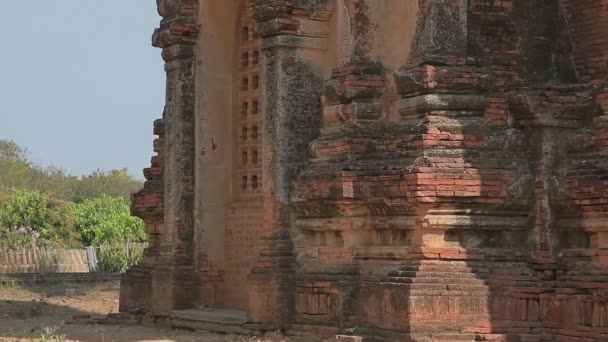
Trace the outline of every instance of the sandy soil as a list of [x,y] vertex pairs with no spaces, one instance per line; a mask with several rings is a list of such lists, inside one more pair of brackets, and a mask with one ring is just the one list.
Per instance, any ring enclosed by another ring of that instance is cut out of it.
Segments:
[[[18,286],[0,287],[0,341],[54,341],[43,336],[45,332],[47,336],[54,336],[56,341],[126,342],[135,341],[171,341],[180,342],[203,341],[214,342],[237,341],[262,341],[243,337],[221,335],[205,332],[194,332],[137,326],[103,325],[92,324],[87,322],[87,316],[104,315],[118,311],[118,283],[106,283],[104,284],[86,285],[62,284],[26,287]],[[56,338],[65,335],[65,339]]]

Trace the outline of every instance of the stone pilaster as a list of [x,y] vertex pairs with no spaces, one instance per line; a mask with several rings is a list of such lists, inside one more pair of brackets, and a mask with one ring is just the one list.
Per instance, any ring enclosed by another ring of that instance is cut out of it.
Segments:
[[[166,314],[174,309],[190,307],[195,301],[197,290],[197,283],[194,274],[194,248],[193,244],[194,226],[193,219],[194,197],[194,157],[195,153],[194,116],[194,66],[195,46],[198,33],[197,19],[198,9],[198,0],[161,0],[157,2],[159,14],[163,17],[160,26],[154,33],[152,41],[154,46],[161,48],[167,75],[167,90],[163,121],[159,125],[158,130],[162,132],[162,142],[159,153],[162,158],[162,169],[148,175],[153,179],[149,181],[150,187],[156,188],[155,196],[162,196],[162,205],[156,206],[154,215],[163,218],[153,222],[154,226],[147,222],[152,237],[151,241],[153,245],[142,265],[146,266],[146,272],[139,274],[143,279],[125,277],[121,306],[124,310],[135,309],[128,303],[131,296],[147,296],[139,302],[146,303],[146,307],[138,307],[155,313]],[[146,284],[132,289],[145,288],[144,293],[127,293],[131,284],[139,281]]]
[[171,308],[159,307],[160,312],[168,309],[185,308],[193,305],[197,292],[194,270],[194,228],[193,213],[194,203],[195,117],[194,68],[195,46],[198,33],[197,18],[197,0],[166,0],[159,2],[159,12],[163,18],[160,28],[156,30],[153,36],[153,45],[162,49],[162,56],[166,63],[165,68],[167,75],[167,101],[165,109],[166,141],[165,176],[164,183],[165,189],[164,196],[165,204],[164,219],[166,232],[161,247],[161,262],[166,262],[170,276],[164,275],[165,282],[163,292],[172,294]]
[[330,1],[317,1],[311,2],[291,0],[280,1],[256,0],[254,4],[255,16],[262,41],[262,48],[265,55],[262,73],[265,80],[264,131],[262,191],[264,195],[264,229],[267,235],[263,238],[260,257],[251,273],[252,285],[250,292],[250,318],[257,322],[281,324],[292,321],[295,291],[293,243],[291,237],[292,216],[289,202],[291,181],[307,160],[308,144],[318,133],[320,122],[320,89],[322,84],[319,76],[303,51],[323,51],[327,48],[328,22],[331,10]]

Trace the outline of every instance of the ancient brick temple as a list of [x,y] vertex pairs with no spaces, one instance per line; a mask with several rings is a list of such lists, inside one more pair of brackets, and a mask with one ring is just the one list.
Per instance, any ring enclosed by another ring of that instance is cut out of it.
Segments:
[[162,118],[155,123],[155,152],[144,189],[134,196],[133,212],[145,220],[151,244],[142,263],[127,272],[122,281],[121,311],[139,310],[161,317],[186,309],[239,310],[252,324],[294,332],[344,333],[389,341],[608,341],[608,1],[599,0],[158,0],[162,21],[152,40],[162,50],[167,76],[167,101]]

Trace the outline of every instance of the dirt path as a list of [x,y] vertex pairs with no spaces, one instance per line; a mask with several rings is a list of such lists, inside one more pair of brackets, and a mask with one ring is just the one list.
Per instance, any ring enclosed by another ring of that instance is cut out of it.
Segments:
[[117,342],[146,341],[167,341],[184,342],[203,341],[214,342],[237,341],[260,341],[260,340],[202,332],[193,332],[136,326],[100,325],[77,323],[79,317],[85,317],[89,315],[104,315],[118,311],[118,283],[106,283],[99,285],[84,285],[62,284],[44,286],[22,287],[6,287],[0,288],[0,341],[54,341],[61,341],[61,335],[65,336],[64,341]]

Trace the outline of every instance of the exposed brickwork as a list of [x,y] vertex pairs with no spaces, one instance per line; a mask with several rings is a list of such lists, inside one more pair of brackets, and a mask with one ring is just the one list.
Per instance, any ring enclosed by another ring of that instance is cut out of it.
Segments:
[[147,231],[151,238],[150,248],[145,254],[144,260],[124,275],[121,290],[121,310],[126,311],[141,309],[153,312],[161,312],[175,308],[188,307],[197,299],[198,289],[194,265],[194,232],[192,211],[194,196],[194,106],[194,80],[192,70],[194,50],[198,34],[198,0],[164,0],[158,2],[159,13],[163,18],[160,27],[154,33],[152,40],[153,45],[163,49],[162,55],[167,73],[167,98],[171,99],[165,106],[162,120],[155,123],[155,132],[160,138],[154,143],[158,155],[152,159],[152,167],[144,171],[147,180],[144,189],[133,197],[133,212],[144,219]]
[[[203,298],[222,291],[227,307],[248,309],[251,321],[302,333],[346,333],[390,341],[608,341],[605,291],[608,272],[608,238],[605,227],[608,217],[608,164],[605,160],[608,143],[606,68],[608,61],[606,7],[603,0],[418,0],[417,25],[410,56],[403,56],[403,66],[396,71],[369,57],[375,36],[374,0],[345,1],[339,11],[324,0],[252,0],[251,12],[240,15],[235,71],[234,156],[234,199],[229,205],[225,245],[226,267],[211,266],[202,251],[197,258],[204,274],[199,285]],[[151,193],[136,200],[135,213],[154,213],[161,197]],[[197,27],[178,24],[161,40],[190,39]],[[324,63],[335,50],[348,50],[320,83]],[[169,175],[153,168],[146,172],[149,182],[171,179],[179,185],[179,175]],[[161,236],[174,228],[159,224]],[[181,247],[169,244],[169,257]],[[160,219],[167,219],[167,201]],[[250,38],[256,29],[260,40]]]
[[598,0],[563,0],[563,4],[567,12],[570,30],[573,37],[575,48],[574,58],[575,58],[578,71],[580,76],[597,84],[600,84],[608,80],[608,38],[605,33],[608,32],[608,7],[605,2]]
[[144,175],[146,179],[143,189],[137,193],[132,195],[131,201],[132,205],[132,213],[144,220],[146,231],[149,237],[149,247],[146,252],[152,254],[158,254],[162,237],[162,231],[161,226],[163,222],[164,207],[163,198],[163,178],[165,137],[165,127],[163,119],[158,119],[154,125],[154,132],[158,137],[154,142],[154,150],[157,154],[151,160],[151,167],[144,169]]

